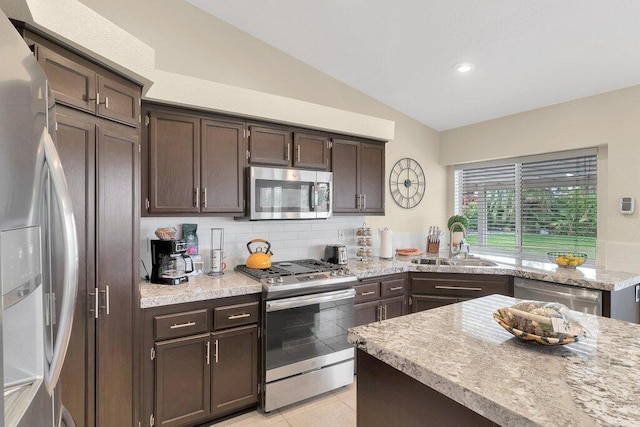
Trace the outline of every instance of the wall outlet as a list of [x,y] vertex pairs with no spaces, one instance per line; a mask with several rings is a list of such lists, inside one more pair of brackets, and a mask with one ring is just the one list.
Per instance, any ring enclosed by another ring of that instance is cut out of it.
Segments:
[[345,237],[344,231],[343,229],[339,229],[338,232],[338,239],[339,241],[343,241]]

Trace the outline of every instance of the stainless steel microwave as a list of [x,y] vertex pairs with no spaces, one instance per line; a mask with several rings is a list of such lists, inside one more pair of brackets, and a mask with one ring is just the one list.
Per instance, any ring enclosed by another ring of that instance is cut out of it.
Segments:
[[327,172],[280,168],[258,167],[248,167],[248,174],[249,191],[248,206],[249,220],[290,219],[326,219],[332,215],[333,176],[331,172]]

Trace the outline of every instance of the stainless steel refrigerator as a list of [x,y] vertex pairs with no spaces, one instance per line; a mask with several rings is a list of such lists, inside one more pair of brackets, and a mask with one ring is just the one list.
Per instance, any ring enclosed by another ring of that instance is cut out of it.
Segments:
[[65,424],[57,386],[69,340],[77,290],[78,248],[72,208],[61,164],[49,131],[55,117],[53,100],[50,95],[45,76],[31,52],[5,15],[0,11],[0,167],[0,282],[2,293],[0,316],[1,350],[0,376],[4,385],[4,399],[0,401],[0,418],[6,426],[55,426]]

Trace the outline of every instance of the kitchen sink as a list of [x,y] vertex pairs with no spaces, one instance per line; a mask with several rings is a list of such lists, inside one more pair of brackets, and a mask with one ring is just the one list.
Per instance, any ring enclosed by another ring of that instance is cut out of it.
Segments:
[[476,258],[415,258],[410,261],[415,264],[425,265],[448,266],[458,266],[481,267],[491,267],[499,265],[494,262],[482,259]]

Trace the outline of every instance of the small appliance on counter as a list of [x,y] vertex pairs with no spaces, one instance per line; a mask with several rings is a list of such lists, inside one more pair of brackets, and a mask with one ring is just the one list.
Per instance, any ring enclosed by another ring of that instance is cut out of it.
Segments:
[[186,255],[187,247],[185,240],[151,240],[152,266],[151,283],[160,284],[177,285],[188,281],[187,274],[193,271],[193,259],[188,255]]
[[335,244],[337,245],[327,245],[325,248],[325,252],[324,256],[323,261],[339,265],[346,265],[348,261],[347,258],[347,249],[345,245]]

